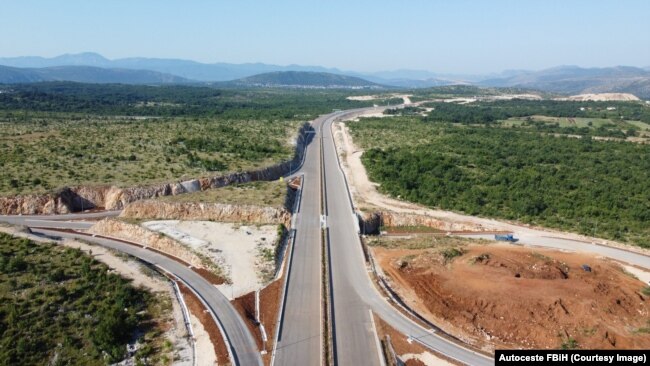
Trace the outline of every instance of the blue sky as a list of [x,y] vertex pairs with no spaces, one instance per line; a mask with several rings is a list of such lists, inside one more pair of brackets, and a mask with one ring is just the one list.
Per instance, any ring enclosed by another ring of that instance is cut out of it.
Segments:
[[357,71],[373,71],[399,69],[420,69],[443,73],[486,73],[512,69],[540,69],[560,65],[595,67],[619,65],[650,66],[650,0],[577,1],[532,0],[506,1],[421,0],[329,1],[169,0],[2,0],[0,7],[0,57],[35,55],[50,57],[65,53],[97,52],[109,58],[142,56],[192,59],[203,62],[260,62],[278,64],[319,65]]

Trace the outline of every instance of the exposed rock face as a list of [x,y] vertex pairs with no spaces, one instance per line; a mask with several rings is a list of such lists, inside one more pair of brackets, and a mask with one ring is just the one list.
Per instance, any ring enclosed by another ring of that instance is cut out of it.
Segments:
[[485,231],[492,230],[492,228],[488,228],[481,225],[470,223],[460,223],[450,222],[427,216],[412,214],[397,213],[385,211],[379,211],[373,213],[359,216],[360,226],[364,234],[374,234],[378,233],[380,227],[420,226],[429,227],[445,231]]
[[25,196],[5,197],[0,197],[0,214],[43,214],[68,213],[69,211],[68,207],[59,196],[53,195],[23,195]]
[[161,196],[174,195],[247,182],[275,180],[285,175],[298,166],[303,159],[304,149],[314,135],[307,133],[314,130],[307,122],[299,130],[293,159],[268,167],[246,172],[241,172],[218,176],[195,179],[186,181],[125,188],[121,188],[113,186],[92,186],[66,187],[55,193],[39,195],[25,195],[10,197],[0,197],[0,214],[8,215],[27,214],[61,214],[93,208],[103,208],[109,210],[123,209],[127,204],[140,200],[153,198]]
[[100,221],[89,229],[89,233],[111,237],[142,244],[165,253],[179,258],[195,267],[201,268],[205,268],[202,259],[186,247],[168,237],[148,230],[137,225],[127,223],[113,219],[105,219]]
[[174,203],[163,202],[154,200],[141,200],[130,204],[125,207],[120,216],[128,218],[145,219],[174,220],[210,220],[222,222],[243,222],[255,224],[283,224],[288,227],[291,220],[291,214],[286,210],[282,208],[266,207],[262,207],[247,205],[236,205],[212,203],[196,203],[192,202]]

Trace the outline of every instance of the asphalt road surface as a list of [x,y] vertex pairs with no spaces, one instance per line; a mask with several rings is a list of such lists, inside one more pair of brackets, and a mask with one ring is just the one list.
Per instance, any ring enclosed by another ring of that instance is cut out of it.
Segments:
[[274,365],[299,366],[320,365],[322,345],[321,286],[321,249],[320,202],[320,166],[319,135],[318,128],[326,117],[322,117],[314,120],[313,125],[317,131],[306,148],[305,164],[295,173],[303,175],[302,190],[302,197],[296,214],[294,247],[290,258],[286,296],[274,358]]
[[[103,211],[101,212],[68,214],[58,215],[34,215],[0,216],[0,220],[15,225],[19,225],[31,227],[52,228],[70,229],[77,230],[88,230],[95,222],[94,220],[110,217],[118,216],[121,211]],[[82,221],[84,220],[92,220],[90,221]]]

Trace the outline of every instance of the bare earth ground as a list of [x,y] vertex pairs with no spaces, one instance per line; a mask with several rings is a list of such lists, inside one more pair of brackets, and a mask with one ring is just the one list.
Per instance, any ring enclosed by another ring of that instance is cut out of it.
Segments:
[[[65,246],[80,249],[92,255],[95,259],[105,264],[123,277],[131,280],[133,286],[137,287],[141,286],[152,292],[161,294],[172,303],[172,311],[170,319],[166,320],[169,329],[164,333],[163,337],[171,342],[174,350],[173,365],[192,365],[192,349],[188,339],[189,335],[185,326],[181,307],[168,280],[147,268],[141,263],[128,257],[118,257],[116,253],[100,246],[96,246],[73,240],[66,239],[61,243]],[[212,348],[207,333],[201,329],[193,328],[195,337],[197,354],[209,354]],[[52,241],[37,236],[19,232],[16,228],[0,226],[0,231],[16,236],[25,237],[35,241],[48,242]],[[206,363],[199,363],[200,366]]]
[[540,100],[544,99],[539,95],[535,94],[509,94],[505,95],[499,95],[486,97],[486,99],[497,100],[506,100],[519,99],[536,100]]
[[413,95],[401,94],[392,94],[394,95],[380,96],[376,95],[356,96],[350,96],[345,99],[356,101],[366,101],[378,99],[395,98],[402,98],[404,104],[411,104],[411,102],[410,97]]
[[625,93],[596,93],[594,94],[586,94],[574,95],[567,98],[561,98],[562,100],[583,101],[637,101],[640,99],[633,94]]
[[142,223],[146,228],[160,232],[174,239],[208,257],[214,262],[224,269],[231,283],[225,283],[217,286],[224,295],[230,300],[261,288],[265,282],[265,274],[274,272],[274,260],[265,260],[261,254],[262,249],[274,251],[274,247],[277,240],[277,227],[273,225],[250,226],[206,221],[187,221],[168,220],[164,221],[151,221]]
[[266,346],[267,354],[263,356],[263,360],[267,365],[270,364],[272,351],[271,351],[274,345],[278,316],[280,309],[280,302],[282,293],[283,279],[278,279],[261,290],[260,295],[260,322],[264,325],[267,336],[270,341]]
[[283,281],[279,279],[260,290],[260,309],[259,320],[264,327],[268,342],[264,345],[259,324],[256,319],[255,300],[255,293],[251,292],[232,301],[235,308],[239,313],[256,340],[259,351],[267,351],[261,356],[265,365],[269,365],[271,360],[271,355],[275,340],[275,331],[280,303],[280,299]]
[[199,344],[197,340],[197,359],[201,364],[208,365],[218,364],[225,365],[229,364],[229,354],[222,336],[216,324],[209,311],[203,305],[199,299],[186,287],[179,283],[179,288],[183,294],[189,310],[198,319],[204,330],[209,335],[209,340],[202,340],[201,345],[206,347],[211,346],[212,350],[204,348],[201,351],[206,353],[201,353],[198,348]]
[[217,358],[209,335],[198,317],[188,309],[190,313],[190,321],[195,337],[195,341],[197,354],[196,365],[199,366],[212,366],[217,365]]
[[[408,213],[427,216],[450,222],[479,225],[488,230],[516,232],[521,236],[534,237],[546,237],[550,236],[561,239],[595,242],[605,245],[622,248],[650,256],[650,250],[598,238],[587,237],[577,234],[557,231],[550,229],[485,218],[477,217],[436,209],[432,209],[412,203],[391,198],[379,193],[377,189],[378,184],[371,182],[361,161],[362,150],[357,147],[353,142],[345,123],[340,122],[332,125],[333,133],[342,167],[350,185],[350,189],[355,206],[363,211],[386,210],[398,213]],[[362,119],[360,122],[349,122],[352,123],[363,123]]]
[[[586,349],[650,349],[650,297],[640,292],[645,284],[624,271],[617,263],[590,255],[538,249],[519,248],[506,245],[468,246],[463,255],[447,260],[433,249],[417,250],[372,248],[376,259],[404,300],[417,311],[447,331],[484,350],[492,350],[496,347],[557,348],[573,339],[577,342],[578,347]],[[586,272],[580,267],[584,264],[591,266],[593,272]]]

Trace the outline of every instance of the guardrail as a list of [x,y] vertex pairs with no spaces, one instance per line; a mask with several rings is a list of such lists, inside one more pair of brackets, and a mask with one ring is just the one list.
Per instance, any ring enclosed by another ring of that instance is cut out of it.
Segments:
[[[285,308],[289,279],[291,272],[291,266],[293,259],[293,251],[295,244],[296,229],[295,228],[295,218],[300,208],[302,193],[302,185],[298,190],[294,204],[294,212],[292,216],[292,226],[290,230],[289,237],[287,240],[287,247],[285,250],[286,261],[282,260],[280,268],[276,274],[276,279],[283,275],[285,263],[286,263],[287,268],[282,291],[280,309],[276,323],[275,336],[270,365],[273,366],[274,364],[277,347],[283,324]],[[304,174],[302,177],[302,184],[304,184]]]
[[[216,314],[213,309],[209,306],[205,300],[193,287],[179,277],[179,279],[193,294],[200,300],[203,305],[210,313],[216,324],[224,341],[231,363],[235,365],[240,365],[238,358],[235,357],[236,353],[232,347],[230,340],[227,333],[223,327],[221,321]],[[156,264],[157,267],[162,268]]]
[[180,289],[176,281],[171,280],[174,290],[175,295],[180,304],[185,324],[187,330],[190,336],[191,341],[192,345],[192,358],[193,360],[192,365],[195,366],[197,365],[196,342],[194,338],[194,334],[191,323],[190,315],[188,310],[184,299],[180,291]]
[[368,309],[369,314],[370,316],[371,324],[378,354],[378,357],[380,362],[380,366],[386,366],[386,361],[383,353],[382,350],[381,342],[379,338],[375,322],[373,313],[371,309]]

